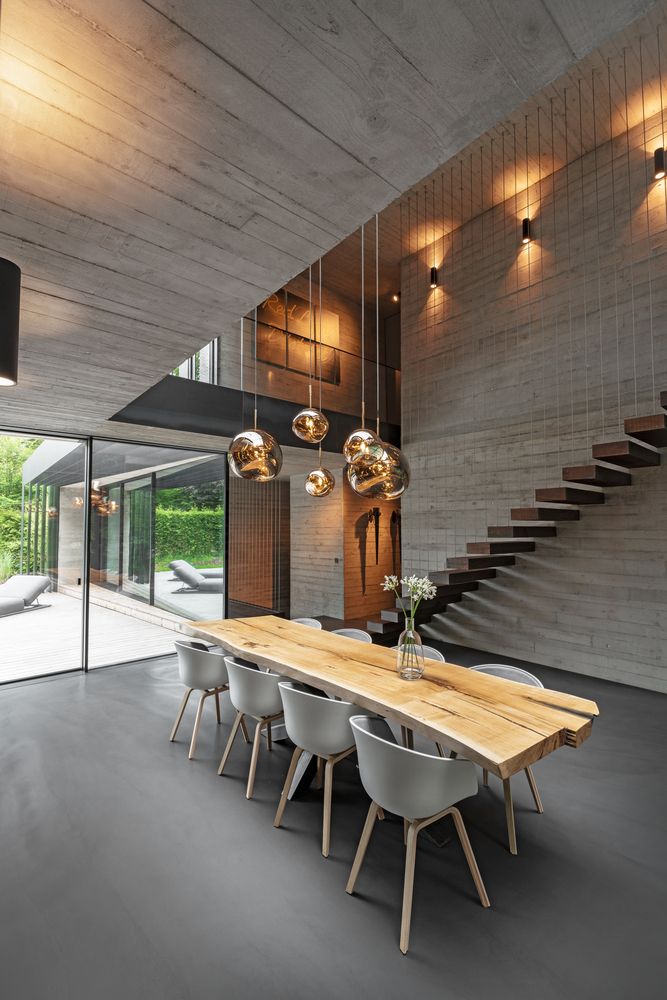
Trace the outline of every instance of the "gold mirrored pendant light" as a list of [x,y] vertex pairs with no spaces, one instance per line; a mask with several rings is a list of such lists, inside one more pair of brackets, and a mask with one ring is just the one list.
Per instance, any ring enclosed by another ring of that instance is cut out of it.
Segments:
[[361,229],[361,426],[353,431],[347,438],[343,447],[343,454],[348,464],[353,465],[358,461],[381,457],[382,451],[382,443],[377,434],[365,427],[365,262],[364,239],[364,225]]
[[[277,477],[282,467],[283,460],[282,451],[276,439],[268,432],[257,428],[257,307],[254,311],[254,420],[252,429],[243,430],[233,438],[228,454],[228,461],[232,473],[239,478],[259,482],[269,482]],[[241,382],[242,412],[244,397],[244,373],[243,369],[244,319],[241,323]]]
[[359,455],[356,460],[348,464],[347,471],[348,482],[355,493],[365,498],[393,500],[401,496],[410,483],[410,473],[408,461],[399,449],[382,441],[380,437],[380,373],[379,350],[379,265],[378,216],[376,212],[375,219],[375,256],[376,290],[375,315],[376,325],[376,426],[375,441],[366,455]]
[[[335,478],[330,471],[322,466],[322,451],[321,442],[319,442],[318,453],[318,467],[309,473],[306,478],[305,485],[306,492],[313,497],[323,497],[329,495],[335,487]],[[319,411],[321,415],[322,399],[322,268],[320,257],[319,266],[319,315],[320,319],[319,332]]]
[[[313,364],[313,334],[316,330],[314,312],[312,302],[312,266],[309,264],[309,361],[308,406],[297,413],[292,422],[292,431],[299,439],[312,444],[319,444],[329,431],[329,422],[321,409],[321,333],[322,327],[321,262],[320,258],[320,291],[319,314],[320,338],[320,396],[319,409],[312,406],[312,372],[317,364],[317,354],[315,349],[315,364]],[[315,347],[318,342],[315,338]]]

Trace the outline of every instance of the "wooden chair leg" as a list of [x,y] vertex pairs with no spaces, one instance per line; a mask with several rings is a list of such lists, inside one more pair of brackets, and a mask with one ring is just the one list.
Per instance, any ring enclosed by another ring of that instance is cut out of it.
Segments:
[[201,696],[197,709],[190,747],[188,755],[188,759],[193,759],[195,753],[197,740],[205,701],[211,692],[204,691]]
[[380,821],[384,821],[385,817],[385,813],[381,807],[378,807],[377,815],[377,819]]
[[269,720],[266,727],[267,743],[267,747],[269,751],[272,751],[272,725]]
[[332,800],[333,778],[333,772],[334,762],[329,759],[325,763],[324,786],[323,821],[322,840],[322,853],[325,858],[329,856]]
[[503,780],[503,785],[507,826],[508,831],[509,849],[511,854],[518,855],[517,847],[515,823],[511,787],[509,777]]
[[484,786],[488,786],[488,770],[483,768],[482,773],[482,781]]
[[451,812],[459,839],[462,847],[474,882],[477,889],[481,904],[485,907],[489,907],[490,903],[465,827],[462,817],[458,809],[453,808]]
[[400,949],[403,954],[407,953],[409,944],[410,929],[412,908],[418,827],[417,823],[411,821],[408,826],[404,886],[400,939]]
[[246,798],[251,799],[253,795],[254,785],[261,739],[261,733],[262,729],[265,724],[262,719],[256,725],[249,772],[246,793]]
[[188,701],[193,689],[188,688],[182,698],[176,719],[170,735],[170,741],[175,741],[176,735],[183,717]]
[[244,723],[243,713],[237,712],[218,770],[218,775],[222,775],[232,748],[233,743],[239,728],[239,726],[243,727]]
[[215,689],[215,700],[217,723],[220,724],[221,722],[221,718],[220,699],[219,697],[220,693],[220,689]]
[[409,822],[405,817],[403,820],[403,833],[404,845],[407,846],[407,842]]
[[289,794],[299,760],[304,751],[299,747],[295,747],[292,756],[285,781],[283,787],[273,824],[275,828],[279,828],[281,824],[282,818],[288,799]]
[[530,766],[524,769],[534,799],[537,812],[541,814],[544,812],[543,806],[540,795],[532,770]]
[[324,762],[322,758],[318,757],[317,760],[317,768],[315,778],[312,784],[313,790],[318,791],[322,789],[324,776]]
[[246,744],[250,744],[250,739],[244,717],[242,717],[240,725],[244,741]]
[[371,802],[351,870],[346,887],[346,892],[352,894],[354,890],[361,866],[363,862],[373,829],[378,812],[380,807],[375,802]]

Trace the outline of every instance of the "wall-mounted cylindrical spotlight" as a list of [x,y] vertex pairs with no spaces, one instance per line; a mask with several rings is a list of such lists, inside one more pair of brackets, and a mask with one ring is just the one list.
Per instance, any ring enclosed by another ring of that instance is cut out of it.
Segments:
[[438,285],[438,271],[436,266],[432,266],[430,270],[430,288],[435,289]]
[[18,368],[19,325],[21,270],[14,262],[0,257],[0,386],[12,386],[17,384]]
[[527,217],[522,220],[522,243],[527,244],[531,242],[532,238],[531,225],[531,219]]
[[665,159],[665,149],[661,146],[654,151],[654,177],[656,181],[664,178],[666,174]]

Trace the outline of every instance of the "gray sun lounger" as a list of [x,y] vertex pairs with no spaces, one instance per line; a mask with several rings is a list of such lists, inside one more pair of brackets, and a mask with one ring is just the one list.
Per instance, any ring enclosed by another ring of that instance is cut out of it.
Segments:
[[48,606],[39,604],[39,597],[50,588],[51,583],[48,576],[34,575],[14,575],[0,585],[0,617],[32,610]]
[[184,560],[176,560],[169,563],[169,568],[173,571],[175,578],[184,585],[173,592],[176,593],[188,593],[192,592],[207,593],[222,593],[224,589],[224,569],[198,570]]

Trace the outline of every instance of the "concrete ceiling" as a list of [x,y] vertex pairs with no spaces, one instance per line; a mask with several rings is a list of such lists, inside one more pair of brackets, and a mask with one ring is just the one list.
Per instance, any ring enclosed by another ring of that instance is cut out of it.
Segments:
[[2,151],[0,155],[0,251],[23,268],[20,386],[0,394],[0,426],[116,436],[122,429],[106,420],[214,336],[223,334],[223,355],[236,367],[236,319],[417,182],[601,42],[654,5],[645,0],[291,0],[3,0],[0,42],[2,61]]

